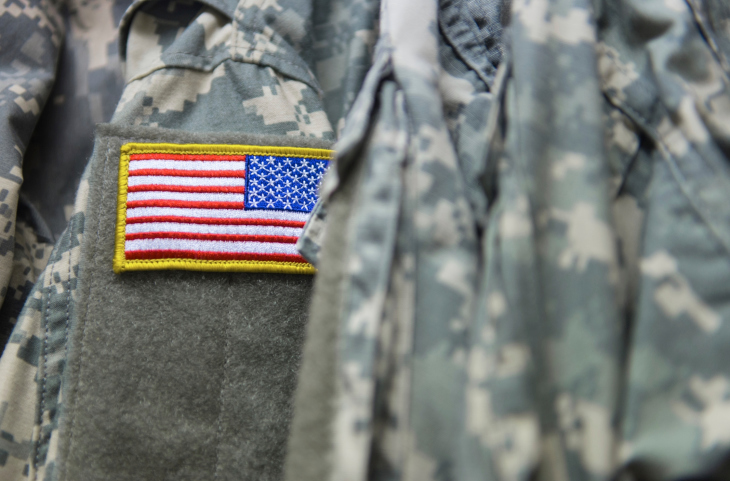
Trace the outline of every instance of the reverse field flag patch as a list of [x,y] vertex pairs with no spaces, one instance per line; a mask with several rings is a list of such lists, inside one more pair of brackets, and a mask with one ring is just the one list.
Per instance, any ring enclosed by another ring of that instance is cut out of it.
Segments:
[[314,269],[296,250],[295,244],[316,202],[319,185],[332,157],[332,151],[321,149],[237,145],[155,144],[130,143],[122,146],[120,159],[116,239],[114,271],[174,269],[294,273],[314,273]]

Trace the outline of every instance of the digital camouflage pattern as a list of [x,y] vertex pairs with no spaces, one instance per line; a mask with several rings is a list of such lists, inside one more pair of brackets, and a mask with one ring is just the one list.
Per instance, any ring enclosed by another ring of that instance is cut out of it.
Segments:
[[375,2],[362,0],[332,1],[296,1],[229,2],[138,2],[127,13],[120,29],[128,32],[125,68],[128,83],[113,119],[117,124],[158,126],[185,130],[224,131],[316,137],[331,140],[358,91],[370,62],[377,6]]
[[[23,193],[42,215],[43,225],[37,229],[46,230],[46,223],[56,238],[63,231],[73,210],[73,202],[81,173],[91,152],[93,126],[110,118],[118,101],[122,86],[117,49],[117,22],[131,0],[114,0],[74,1],[67,2],[39,1],[22,2],[6,1],[0,9],[0,21],[3,27],[2,48],[2,63],[3,79],[0,85],[0,100],[2,112],[2,142],[6,153],[3,162],[3,177],[18,184],[25,177]],[[51,155],[55,160],[50,164],[46,161]]]
[[[5,443],[1,448],[4,453],[0,471],[4,479],[52,479],[57,433],[59,417],[63,413],[61,387],[67,352],[68,333],[78,285],[80,244],[83,235],[85,202],[88,183],[82,178],[77,205],[68,226],[54,248],[42,257],[34,256],[35,265],[26,260],[27,270],[33,271],[37,280],[28,296],[0,362],[0,398],[2,402],[0,425]],[[42,264],[46,268],[39,274]]]
[[2,151],[0,162],[0,214],[3,218],[0,236],[0,299],[10,295],[8,307],[0,311],[0,340],[6,341],[18,314],[18,304],[22,305],[28,293],[26,282],[34,283],[37,276],[23,274],[25,267],[22,263],[15,264],[21,270],[17,273],[14,264],[15,251],[25,249],[24,240],[19,240],[20,247],[16,248],[16,219],[19,204],[20,186],[23,181],[22,160],[51,88],[64,29],[61,18],[54,3],[46,1],[17,2],[4,0],[0,6],[0,116],[0,144]]
[[[24,306],[0,366],[0,428],[3,432],[0,447],[0,479],[57,479],[59,424],[63,412],[63,375],[68,353],[68,335],[74,324],[79,280],[84,281],[79,260],[83,236],[87,181],[77,179],[91,151],[91,129],[96,122],[108,120],[115,109],[112,122],[124,125],[145,125],[201,131],[238,131],[250,133],[296,135],[334,139],[334,126],[342,128],[343,117],[356,96],[371,61],[378,7],[376,1],[319,1],[316,8],[307,1],[221,2],[136,2],[121,19],[128,3],[123,0],[42,5],[54,14],[60,29],[52,60],[62,51],[57,81],[49,95],[55,64],[47,67],[48,81],[39,97],[36,118],[44,110],[38,127],[26,126],[22,135],[35,136],[23,161],[29,180],[23,188],[28,198],[28,217],[32,222],[16,255],[28,276],[12,291],[14,303],[3,304],[3,310]],[[33,269],[25,268],[28,246],[35,250]],[[68,220],[68,224],[50,253],[52,238]],[[68,206],[68,193],[76,191],[76,207]],[[121,86],[120,55],[126,75],[126,86]],[[3,36],[0,41],[17,44],[19,38]],[[15,211],[3,208],[0,214],[8,217]],[[44,233],[37,242],[32,236],[35,232]],[[50,94],[51,102],[42,109],[43,102]],[[17,17],[16,7],[12,5],[11,14]],[[113,28],[122,19],[119,29]]]
[[[22,221],[16,225],[17,240],[13,260],[14,265],[10,286],[18,286],[18,288],[9,287],[2,309],[7,311],[3,318],[15,321],[15,328],[5,347],[5,352],[0,360],[0,375],[3,381],[0,385],[0,429],[3,434],[1,451],[3,463],[0,472],[14,476],[28,471],[32,448],[31,431],[35,421],[36,378],[41,353],[43,349],[39,305],[40,300],[39,291],[34,286],[47,262],[52,246],[46,243],[39,243],[32,230]],[[22,311],[18,310],[24,306],[36,306],[36,308],[27,307]]]
[[36,207],[56,240],[66,227],[73,211],[74,201],[80,178],[92,151],[94,126],[100,122],[107,122],[111,117],[119,100],[123,85],[118,49],[118,33],[116,26],[131,0],[69,0],[59,3],[58,9],[63,19],[66,34],[61,45],[55,81],[23,161],[24,182],[23,192]]
[[[121,78],[116,51],[115,10],[119,17],[126,7],[124,2],[107,1],[58,3],[47,1],[6,1],[0,7],[0,143],[3,147],[0,199],[3,230],[0,246],[0,291],[4,299],[0,311],[0,328],[3,340],[8,339],[0,364],[0,479],[45,479],[46,467],[53,471],[51,434],[57,427],[61,410],[60,385],[65,358],[66,321],[72,313],[70,292],[77,287],[79,237],[83,231],[83,207],[74,216],[73,200],[92,145],[92,130],[95,123],[109,119],[121,93]],[[54,249],[54,239],[69,225]],[[45,464],[50,451],[51,463]],[[85,199],[82,188],[78,197]]]
[[[645,480],[676,479],[712,471],[727,457],[730,440],[730,367],[727,289],[730,267],[729,140],[730,10],[721,0],[275,0],[137,1],[122,18],[118,52],[115,26],[127,4],[110,0],[61,4],[7,0],[0,6],[0,180],[2,321],[15,327],[0,362],[0,479],[55,479],[59,424],[63,411],[63,375],[78,286],[84,279],[80,262],[87,184],[81,179],[75,209],[67,208],[91,147],[90,127],[114,113],[112,123],[202,131],[228,131],[339,139],[337,165],[326,178],[321,201],[299,246],[311,261],[326,257],[327,215],[343,178],[362,173],[345,227],[342,297],[336,365],[337,390],[330,455],[310,462],[325,463],[331,480]],[[122,84],[117,65],[122,58],[126,83],[115,111]],[[70,222],[51,252],[51,243],[69,217]],[[63,156],[55,169],[49,155]]]
[[373,66],[339,141],[337,167],[326,179],[318,217],[312,220],[299,246],[312,258],[328,256],[317,248],[327,234],[324,216],[341,181],[360,163],[365,171],[346,224],[345,277],[337,362],[337,387],[331,459],[316,460],[329,466],[331,480],[592,479],[659,480],[720,472],[730,444],[727,302],[728,266],[728,126],[728,9],[722,2],[545,0],[408,2],[383,0],[380,35]]

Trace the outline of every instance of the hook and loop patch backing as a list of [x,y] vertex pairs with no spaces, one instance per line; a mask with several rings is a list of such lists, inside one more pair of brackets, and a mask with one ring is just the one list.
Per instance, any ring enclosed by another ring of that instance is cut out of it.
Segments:
[[234,271],[311,274],[316,271],[296,250],[295,244],[317,200],[318,187],[333,155],[333,151],[325,149],[268,146],[152,143],[127,143],[121,147],[117,207],[117,220],[113,271],[178,269],[212,271]]

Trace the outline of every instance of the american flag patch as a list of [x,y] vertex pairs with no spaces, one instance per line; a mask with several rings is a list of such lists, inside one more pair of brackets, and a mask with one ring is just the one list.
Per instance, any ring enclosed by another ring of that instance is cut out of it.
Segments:
[[114,271],[174,269],[292,273],[315,273],[314,269],[296,250],[295,244],[317,200],[318,187],[332,157],[333,151],[322,149],[236,145],[158,144],[129,143],[122,146],[120,160]]

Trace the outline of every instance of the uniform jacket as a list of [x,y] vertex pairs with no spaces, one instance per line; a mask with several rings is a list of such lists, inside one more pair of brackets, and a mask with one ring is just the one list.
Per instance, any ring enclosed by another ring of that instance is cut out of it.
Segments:
[[[0,478],[59,480],[223,479],[336,481],[691,479],[726,474],[730,439],[728,289],[730,268],[728,138],[728,9],[722,2],[543,0],[241,0],[97,2],[76,5],[8,0],[0,10],[0,107],[2,242],[3,320],[11,332],[0,365]],[[317,275],[154,268],[136,272],[114,272],[126,149],[129,144],[223,146],[250,145],[268,149],[329,149],[337,151],[296,248],[319,270]]]

